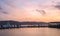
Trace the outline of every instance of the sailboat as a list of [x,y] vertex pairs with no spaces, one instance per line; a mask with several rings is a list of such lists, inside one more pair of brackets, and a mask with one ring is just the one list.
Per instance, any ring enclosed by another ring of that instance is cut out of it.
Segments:
[[10,28],[11,26],[8,20],[7,24],[7,28]]

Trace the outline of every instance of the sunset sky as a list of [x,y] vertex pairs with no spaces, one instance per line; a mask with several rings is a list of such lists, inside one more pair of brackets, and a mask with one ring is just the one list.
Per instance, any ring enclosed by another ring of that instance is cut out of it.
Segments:
[[30,21],[43,22],[49,22],[60,21],[60,0],[0,0],[0,21],[3,20],[9,20],[22,21]]

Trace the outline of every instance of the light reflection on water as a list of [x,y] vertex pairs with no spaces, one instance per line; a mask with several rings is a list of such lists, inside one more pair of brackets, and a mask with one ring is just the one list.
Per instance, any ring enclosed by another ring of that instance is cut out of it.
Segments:
[[19,28],[17,29],[1,29],[0,32],[0,36],[60,36],[60,29],[52,28]]

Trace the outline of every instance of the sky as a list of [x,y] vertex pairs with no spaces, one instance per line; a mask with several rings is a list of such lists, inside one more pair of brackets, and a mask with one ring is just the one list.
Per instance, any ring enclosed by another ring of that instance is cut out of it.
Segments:
[[60,0],[0,0],[0,21],[3,20],[9,20],[22,21],[20,22],[26,21],[30,21],[35,22],[33,21],[38,22],[51,22],[60,21]]

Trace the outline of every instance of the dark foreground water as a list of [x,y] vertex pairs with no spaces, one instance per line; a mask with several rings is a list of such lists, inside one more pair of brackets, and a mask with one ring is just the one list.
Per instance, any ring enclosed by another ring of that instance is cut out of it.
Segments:
[[18,28],[16,29],[4,29],[0,30],[0,36],[60,36],[60,29],[52,28]]

